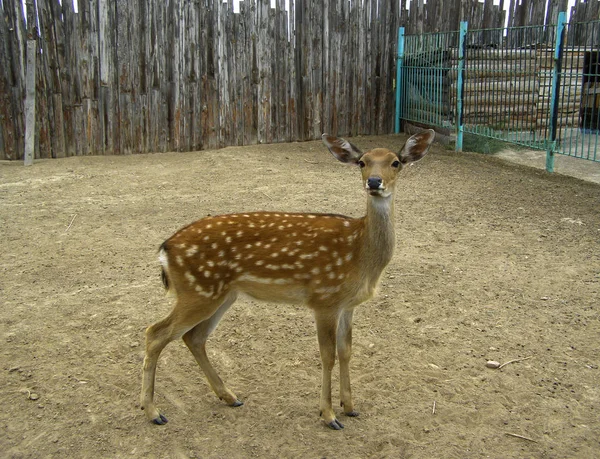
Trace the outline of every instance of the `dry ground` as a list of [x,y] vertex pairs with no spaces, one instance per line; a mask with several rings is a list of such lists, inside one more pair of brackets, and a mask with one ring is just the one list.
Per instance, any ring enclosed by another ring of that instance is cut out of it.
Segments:
[[[197,152],[117,157],[89,157],[42,161],[27,169],[16,163],[0,163],[1,279],[0,456],[13,458],[54,457],[244,458],[248,457],[357,458],[536,458],[595,457],[600,449],[599,389],[600,186],[507,163],[483,155],[451,153],[436,145],[426,159],[403,172],[397,199],[397,251],[383,278],[378,296],[355,311],[354,355],[351,370],[358,419],[340,418],[347,427],[339,433],[328,429],[318,421],[320,362],[311,312],[303,307],[238,300],[209,341],[209,352],[222,377],[246,404],[232,409],[215,398],[183,342],[172,343],[162,354],[158,369],[157,403],[171,421],[165,427],[148,424],[138,404],[145,326],[167,315],[171,303],[162,290],[156,257],[158,245],[182,225],[208,214],[255,210],[321,211],[361,216],[365,202],[357,171],[337,163],[319,142],[309,142]],[[399,149],[405,137],[388,136],[353,139],[364,151],[377,145]],[[496,371],[485,367],[488,358],[502,362],[530,356]]]

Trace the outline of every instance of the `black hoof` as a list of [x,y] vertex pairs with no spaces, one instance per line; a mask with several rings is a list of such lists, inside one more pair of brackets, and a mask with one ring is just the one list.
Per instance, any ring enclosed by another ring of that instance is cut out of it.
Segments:
[[152,422],[157,425],[163,425],[167,423],[168,421],[168,420],[164,415],[160,414],[158,418],[153,419]]
[[234,407],[238,407],[243,405],[243,402],[242,401],[238,399],[239,400],[237,400],[230,405],[230,406]]
[[344,414],[349,417],[357,417],[359,416],[359,412],[352,410],[352,411],[345,413]]
[[329,427],[334,430],[340,430],[344,428],[343,424],[341,424],[336,418],[335,420],[330,422],[331,423],[327,423],[328,427]]

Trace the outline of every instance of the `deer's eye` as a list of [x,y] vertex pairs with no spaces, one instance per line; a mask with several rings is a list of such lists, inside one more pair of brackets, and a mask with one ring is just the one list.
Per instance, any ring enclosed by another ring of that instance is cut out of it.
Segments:
[[365,166],[365,165],[364,161],[360,160],[359,162],[358,160],[358,164],[360,168],[364,168]]
[[397,168],[399,167],[400,163],[400,162],[396,160],[396,162],[395,160],[392,164],[392,167]]

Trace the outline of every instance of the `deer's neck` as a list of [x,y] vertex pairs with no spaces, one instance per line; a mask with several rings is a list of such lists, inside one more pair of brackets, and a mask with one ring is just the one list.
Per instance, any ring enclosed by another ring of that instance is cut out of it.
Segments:
[[373,281],[377,281],[383,270],[391,260],[395,245],[394,214],[394,195],[385,198],[368,196],[367,212],[364,222],[362,261],[367,271],[368,277]]

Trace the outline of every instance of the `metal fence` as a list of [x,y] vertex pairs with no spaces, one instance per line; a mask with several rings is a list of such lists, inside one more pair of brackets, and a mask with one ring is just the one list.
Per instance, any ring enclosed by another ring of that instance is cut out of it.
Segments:
[[401,121],[440,128],[456,135],[456,149],[461,150],[464,133],[496,139],[547,151],[547,169],[552,172],[555,153],[600,162],[600,155],[596,153],[599,141],[600,125],[600,21],[567,24],[565,20],[565,13],[560,13],[556,25],[470,30],[467,23],[461,23],[460,31],[440,33],[404,36],[403,29],[399,30],[395,132],[400,130]]

